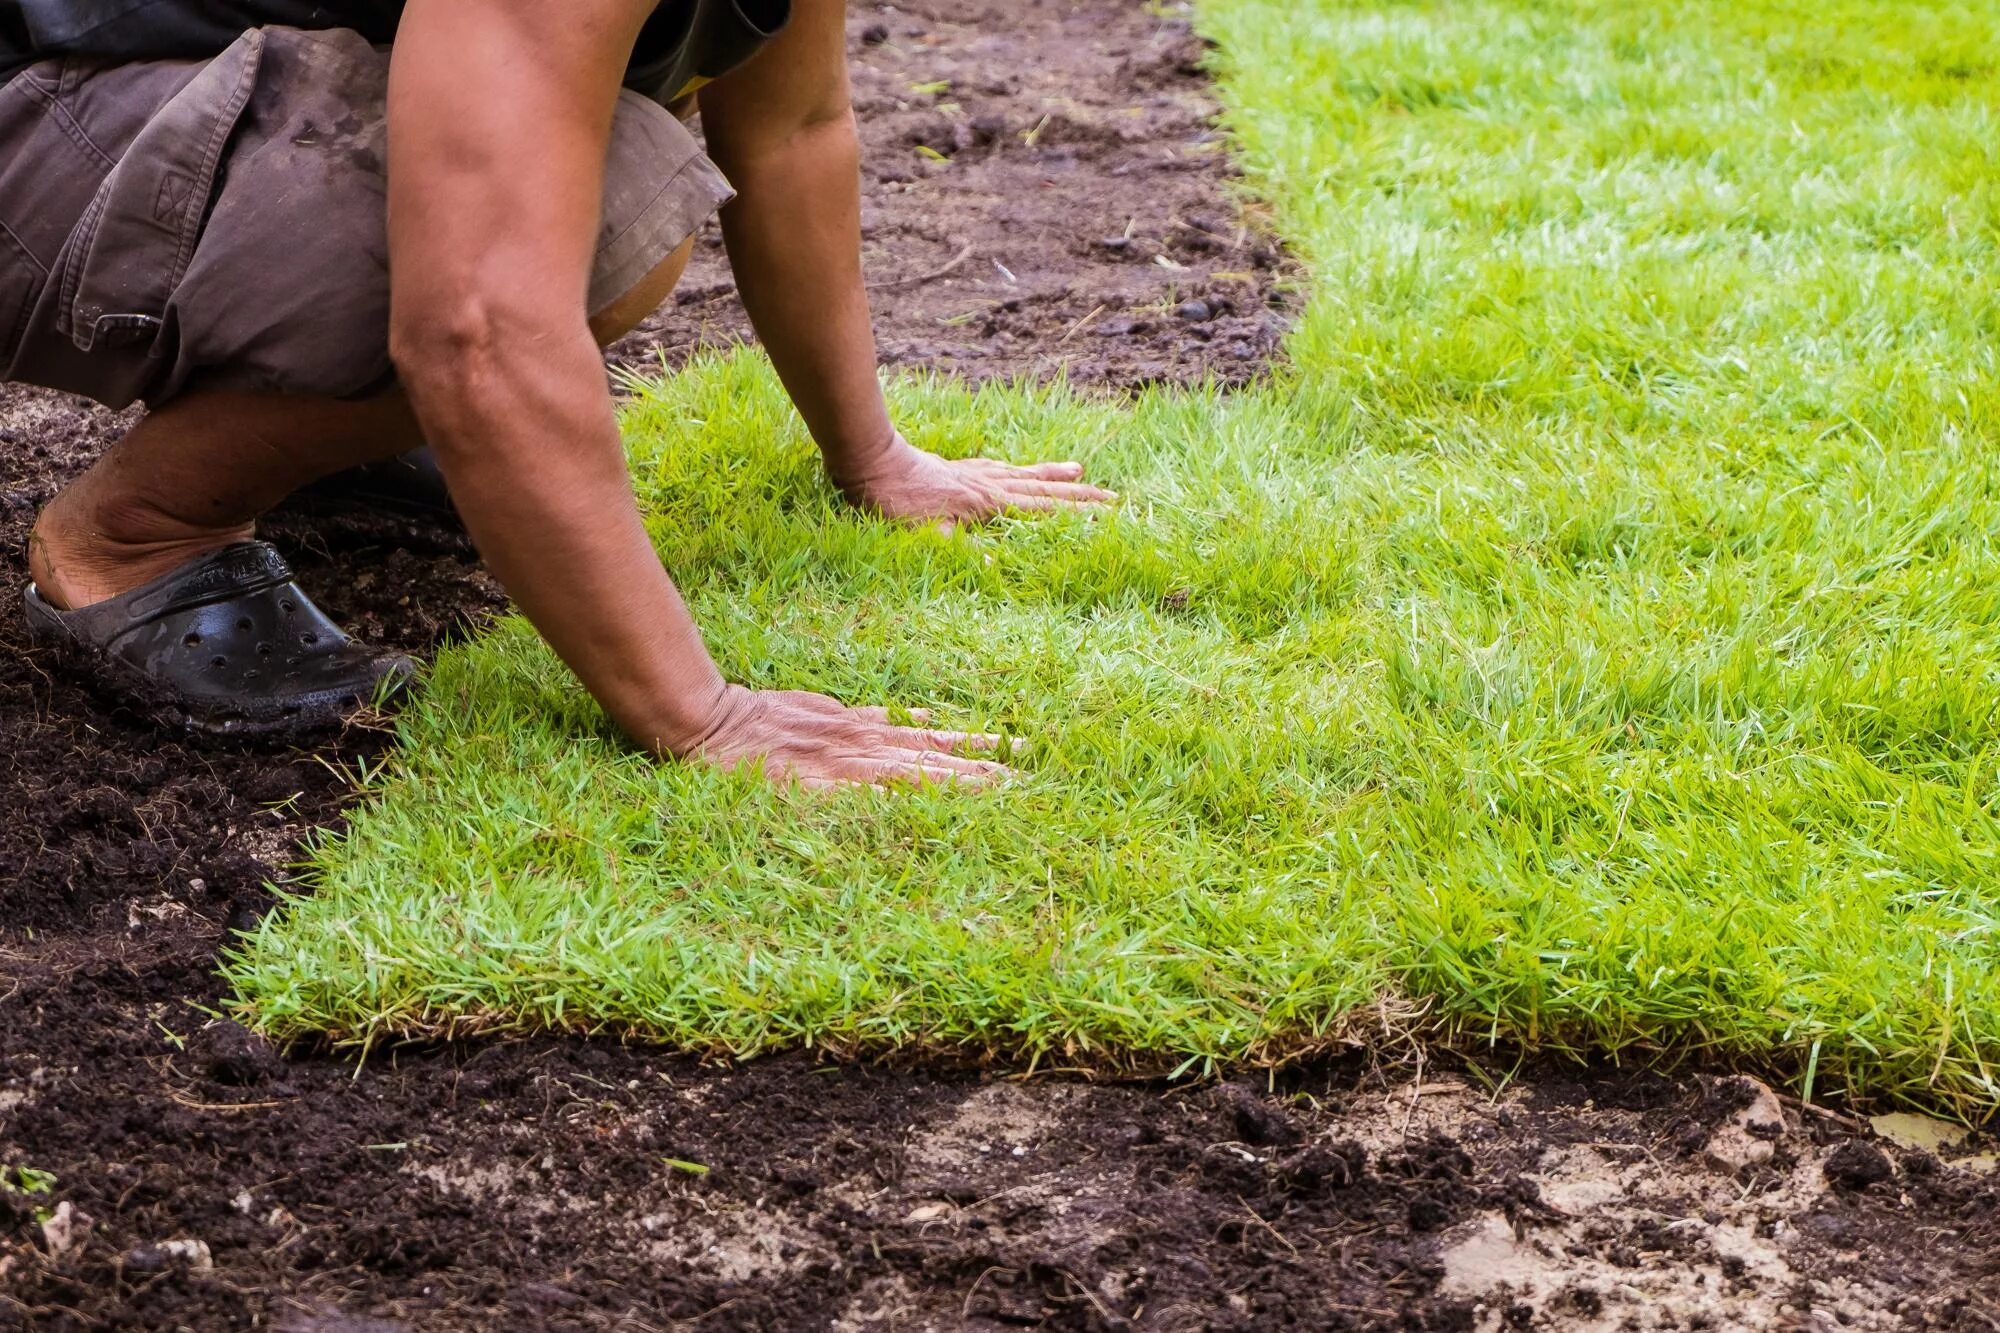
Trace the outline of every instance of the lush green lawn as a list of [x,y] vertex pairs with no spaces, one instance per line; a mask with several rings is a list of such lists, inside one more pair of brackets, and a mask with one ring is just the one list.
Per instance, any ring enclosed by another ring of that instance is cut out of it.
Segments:
[[699,1049],[970,1044],[1045,1063],[1177,1064],[1289,1056],[1407,1026],[1574,1048],[1676,1047],[1789,1068],[1815,1084],[1979,1111],[1999,1104],[2000,494],[1997,7],[1897,0],[1363,3],[1213,0],[1204,7],[1251,181],[1313,274],[1288,378],[1240,399],[1152,396],[1133,407],[904,381],[895,392],[913,437],[946,450],[1081,455],[1128,499],[1114,517],[1011,524],[953,537],[890,528],[838,508],[761,360],[714,362],[659,388],[628,416],[636,473],[662,552],[736,678],[913,705],[1022,736],[1024,780],[995,792],[809,795],[627,754],[582,692],[520,623],[444,656],[350,835],[318,850],[315,891],[269,922],[233,968],[246,1006],[271,1031],[345,1038],[497,1027],[629,1030]]

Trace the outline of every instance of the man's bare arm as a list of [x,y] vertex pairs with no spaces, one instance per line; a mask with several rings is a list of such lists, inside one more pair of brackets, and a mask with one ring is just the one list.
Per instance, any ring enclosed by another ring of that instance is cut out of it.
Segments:
[[654,0],[411,0],[392,55],[389,97],[392,354],[469,529],[491,567],[521,608],[626,732],[653,749],[729,763],[755,759],[814,783],[988,774],[993,766],[943,753],[982,739],[892,727],[881,710],[851,710],[819,695],[751,692],[724,682],[646,535],[636,507],[586,305],[602,194],[602,175],[619,88],[634,40]]
[[897,517],[975,519],[1008,509],[1043,509],[1108,501],[1109,493],[1081,483],[1082,467],[1070,461],[1017,468],[988,460],[945,461],[911,447],[895,429],[883,401],[860,254],[859,146],[847,75],[843,0],[797,0],[789,27],[750,63],[702,90],[699,99],[710,152],[739,194],[723,211],[724,234],[743,301],[774,365],[822,451],[831,477],[853,500]]

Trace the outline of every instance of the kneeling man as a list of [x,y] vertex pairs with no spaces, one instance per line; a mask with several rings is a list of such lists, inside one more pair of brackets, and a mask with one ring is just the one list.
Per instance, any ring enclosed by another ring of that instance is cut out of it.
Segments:
[[[683,271],[695,229],[717,208],[745,307],[838,487],[850,501],[895,518],[964,520],[1107,501],[1075,465],[947,461],[910,446],[891,424],[880,389],[859,254],[858,140],[847,86],[842,0],[138,0],[0,0],[0,378],[72,391],[116,407],[144,400],[149,415],[40,513],[30,543],[29,629],[152,710],[216,733],[290,732],[337,719],[402,687],[409,661],[350,640],[298,589],[278,552],[253,538],[256,517],[296,489],[388,459],[417,479],[432,458],[467,529],[513,599],[630,737],[656,752],[730,765],[753,761],[807,783],[982,779],[1001,770],[975,754],[990,738],[893,724],[887,712],[801,692],[754,692],[723,680],[647,537],[635,505],[599,351],[659,305]],[[697,92],[709,158],[681,123]]]

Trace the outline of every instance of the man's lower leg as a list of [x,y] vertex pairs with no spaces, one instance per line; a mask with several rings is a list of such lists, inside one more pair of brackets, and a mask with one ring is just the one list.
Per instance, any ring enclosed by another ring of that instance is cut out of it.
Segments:
[[256,517],[300,486],[349,466],[394,456],[422,445],[416,422],[401,392],[355,402],[212,393],[191,394],[148,416],[42,510],[30,538],[29,569],[43,596],[58,607],[74,609],[125,592],[215,549],[250,537]]

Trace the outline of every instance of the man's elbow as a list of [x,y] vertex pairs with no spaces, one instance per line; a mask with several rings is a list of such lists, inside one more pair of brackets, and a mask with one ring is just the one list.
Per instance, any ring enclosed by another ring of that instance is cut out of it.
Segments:
[[504,338],[500,335],[501,321],[491,302],[475,294],[408,303],[392,311],[389,334],[389,355],[401,384],[419,397],[469,390],[492,375],[504,352]]
[[[514,295],[471,295],[392,304],[389,352],[399,383],[408,394],[429,442],[448,469],[455,460],[541,446],[552,431],[522,431],[522,423],[568,422],[609,403],[602,363],[578,303],[575,313],[553,311],[550,303],[525,301]],[[559,437],[567,432],[559,424],[551,429]]]

